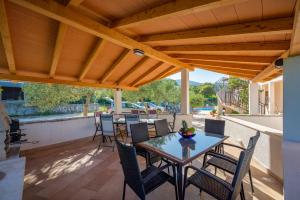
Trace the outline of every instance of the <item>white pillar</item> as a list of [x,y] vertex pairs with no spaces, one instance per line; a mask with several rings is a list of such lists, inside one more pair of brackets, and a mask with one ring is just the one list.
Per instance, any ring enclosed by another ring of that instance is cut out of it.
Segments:
[[250,83],[249,86],[249,114],[252,115],[259,114],[259,91],[260,87],[258,83]]
[[294,56],[296,57],[291,57],[284,60],[283,87],[284,94],[283,97],[283,109],[284,113],[283,118],[283,141],[282,146],[283,150],[284,184],[284,194],[286,200],[298,200],[300,195],[299,184],[300,186],[300,161],[299,157],[300,153],[300,133],[299,129],[300,117],[300,88],[299,90],[300,82],[300,56]]
[[189,114],[190,112],[189,92],[189,71],[186,69],[182,69],[181,74],[181,113],[184,114]]
[[276,111],[275,106],[275,86],[274,82],[270,82],[269,84],[268,82],[268,94],[269,94],[268,98],[269,102],[268,106],[269,114],[275,114],[275,109]]
[[114,92],[114,97],[115,113],[117,114],[121,114],[122,112],[122,93],[121,89],[116,89]]

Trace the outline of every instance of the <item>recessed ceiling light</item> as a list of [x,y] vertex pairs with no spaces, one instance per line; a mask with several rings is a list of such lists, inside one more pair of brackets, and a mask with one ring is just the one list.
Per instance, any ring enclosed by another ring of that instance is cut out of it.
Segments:
[[144,51],[139,49],[133,49],[134,54],[138,56],[144,56]]

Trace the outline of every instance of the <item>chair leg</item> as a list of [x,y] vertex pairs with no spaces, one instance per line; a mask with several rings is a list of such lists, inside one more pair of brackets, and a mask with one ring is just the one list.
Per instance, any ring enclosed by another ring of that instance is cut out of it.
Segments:
[[215,167],[215,176],[217,173],[217,167]]
[[252,193],[254,193],[254,187],[252,177],[251,169],[249,167],[249,171],[248,174],[249,172],[249,176],[251,187]]
[[126,187],[126,183],[124,179],[123,190],[122,200],[125,200]]
[[240,194],[241,200],[245,200],[245,196],[243,183],[241,183],[241,189]]
[[97,130],[98,132],[97,127],[96,129],[93,136],[93,142],[96,136]]

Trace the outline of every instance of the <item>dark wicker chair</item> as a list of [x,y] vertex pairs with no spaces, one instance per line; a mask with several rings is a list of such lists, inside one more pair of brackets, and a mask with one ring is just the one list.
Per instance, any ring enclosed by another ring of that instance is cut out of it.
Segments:
[[93,137],[93,142],[96,136],[97,132],[101,132],[102,131],[101,126],[100,119],[100,115],[103,113],[101,112],[94,112],[94,117],[95,131]]
[[[231,174],[234,174],[236,171],[238,160],[227,155],[221,154],[214,152],[209,152],[205,154],[203,163],[203,167],[206,168],[211,165],[215,167],[223,170]],[[250,138],[247,149],[253,148],[254,150],[255,148],[255,147],[260,135],[260,134],[259,130],[256,135]],[[254,188],[253,184],[251,170],[249,165],[249,170],[248,170],[251,188],[252,190],[252,192],[254,192]],[[225,143],[222,144],[224,145],[233,147],[238,148],[241,150],[247,150],[244,148],[236,145]]]
[[[99,142],[98,149],[99,149],[101,145],[105,147],[112,147],[112,148],[114,152],[115,143],[113,142],[116,138],[115,127],[114,129],[113,119],[113,115],[109,114],[101,114],[100,117],[100,122],[102,130],[102,139],[100,139],[100,144]],[[110,141],[112,145],[108,146],[108,145],[101,144],[108,140],[106,138]]]
[[[148,167],[144,170],[140,172],[140,169],[137,160],[136,155],[136,151],[134,147],[123,144],[117,141],[117,146],[120,159],[124,175],[124,179],[123,194],[122,199],[124,200],[126,191],[126,185],[130,186],[130,187],[136,194],[140,199],[145,200],[147,194],[151,192],[163,184],[167,182],[171,183],[175,186],[175,190],[176,198],[177,200],[177,190],[176,179],[163,171],[163,170],[172,165],[168,164],[160,168],[153,166]],[[175,169],[173,166],[173,174],[175,174]]]
[[[234,161],[226,157],[222,154],[218,154],[214,152],[214,156],[225,161],[233,164],[236,166],[235,169],[233,179],[231,183],[227,182],[224,180],[212,174],[204,169],[199,169],[192,166],[185,167],[184,188],[185,186],[184,193],[185,195],[185,189],[191,184],[195,186],[200,189],[200,193],[203,191],[220,200],[235,200],[239,194],[241,199],[245,200],[245,197],[243,183],[242,181],[247,172],[249,171],[251,159],[254,152],[255,146],[257,141],[259,137],[259,132],[253,137],[251,137],[247,148],[241,152],[238,160]],[[196,171],[193,175],[187,178],[188,170],[192,169]]]
[[144,157],[146,160],[146,165],[149,166],[159,161],[161,161],[161,158],[145,150],[144,148],[138,147],[135,145],[141,142],[148,141],[149,139],[148,127],[147,123],[139,123],[137,124],[130,124],[131,133],[132,143],[136,150],[137,155]]
[[[224,120],[205,119],[205,126],[204,131],[207,132],[215,134],[224,136],[225,122]],[[222,143],[215,148],[215,151],[220,153],[224,153],[224,149]]]
[[160,119],[162,120],[158,120],[154,121],[155,128],[156,132],[156,136],[159,137],[167,135],[170,133],[169,127],[168,123],[166,119]]
[[126,128],[126,132],[128,137],[131,136],[131,131],[130,126],[131,124],[135,124],[140,122],[139,115],[133,114],[126,114],[125,117]]

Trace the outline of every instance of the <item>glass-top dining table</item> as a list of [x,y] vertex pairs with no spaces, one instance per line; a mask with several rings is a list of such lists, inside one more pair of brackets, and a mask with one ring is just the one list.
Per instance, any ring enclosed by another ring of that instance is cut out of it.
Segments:
[[200,156],[222,143],[222,142],[228,138],[228,136],[223,136],[205,132],[197,129],[196,134],[193,138],[188,139],[182,138],[179,133],[174,133],[161,137],[154,138],[144,142],[138,144],[138,146],[144,148],[148,151],[152,152],[158,155],[171,161],[175,164],[177,173],[176,172],[178,188],[178,193],[179,199],[183,199],[183,182],[182,184],[183,178],[183,167]]
[[[141,122],[145,122],[149,125],[154,125],[154,123],[156,120],[160,120],[161,119],[149,118],[147,119],[142,119],[138,120]],[[115,119],[114,119],[113,123],[117,125],[122,125],[126,124],[125,118],[117,118]]]

